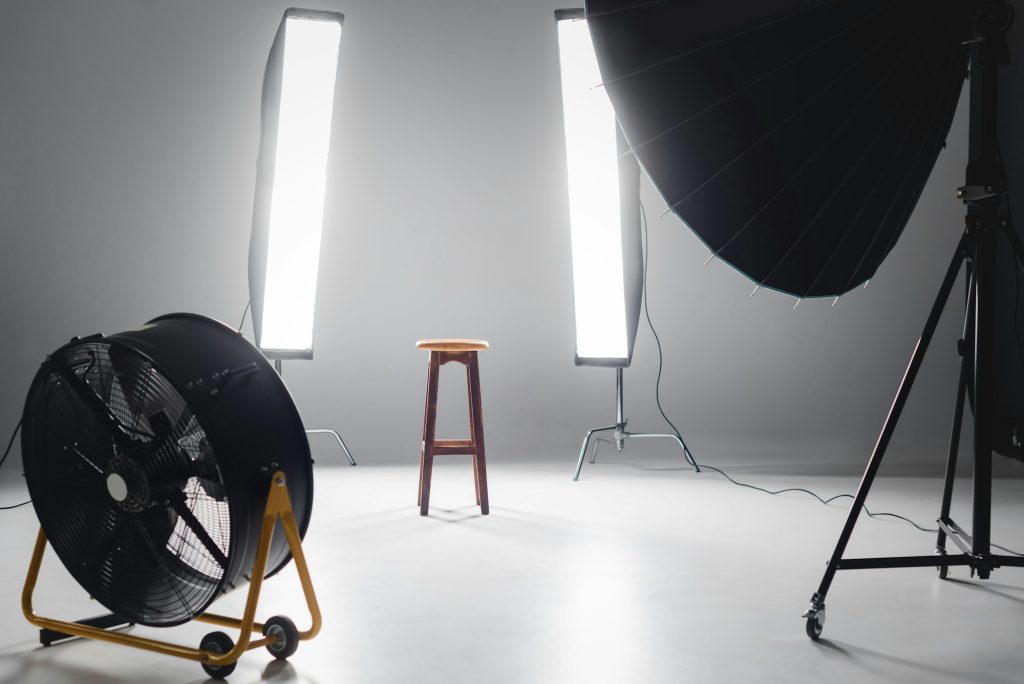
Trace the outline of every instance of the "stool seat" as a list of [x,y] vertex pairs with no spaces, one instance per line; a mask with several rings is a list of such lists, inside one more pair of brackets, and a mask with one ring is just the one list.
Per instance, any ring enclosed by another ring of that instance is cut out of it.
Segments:
[[426,339],[417,341],[416,346],[419,349],[431,351],[458,352],[483,350],[489,348],[489,343],[483,340],[452,338],[450,339]]

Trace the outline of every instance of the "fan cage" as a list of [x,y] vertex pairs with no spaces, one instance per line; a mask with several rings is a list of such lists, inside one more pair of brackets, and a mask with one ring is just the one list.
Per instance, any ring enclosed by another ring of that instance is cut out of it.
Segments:
[[175,386],[143,354],[102,340],[76,342],[61,349],[45,362],[26,402],[25,470],[35,508],[53,549],[76,580],[98,601],[114,613],[144,625],[167,626],[187,621],[203,610],[222,588],[232,544],[231,517],[224,483],[203,427]]

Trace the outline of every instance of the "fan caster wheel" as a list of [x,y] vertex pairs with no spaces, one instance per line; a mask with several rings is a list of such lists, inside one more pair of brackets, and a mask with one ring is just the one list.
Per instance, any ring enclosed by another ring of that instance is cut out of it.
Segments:
[[[215,654],[223,654],[229,652],[234,646],[234,641],[224,632],[216,631],[210,633],[203,637],[200,645],[200,649]],[[230,675],[234,670],[238,663],[234,662],[224,665],[217,666],[202,662],[202,667],[207,674],[211,677],[219,679],[223,679]]]
[[299,644],[300,638],[299,632],[293,621],[284,616],[273,616],[266,621],[263,630],[264,636],[276,638],[276,640],[266,645],[267,650],[277,659],[284,660],[288,658],[296,652]]

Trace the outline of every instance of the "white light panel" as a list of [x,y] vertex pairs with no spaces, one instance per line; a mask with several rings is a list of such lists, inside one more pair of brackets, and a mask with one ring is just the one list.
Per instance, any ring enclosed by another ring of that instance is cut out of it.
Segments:
[[618,167],[617,124],[611,103],[603,86],[586,19],[559,19],[558,34],[568,175],[576,333],[576,353],[579,358],[624,359],[629,356],[625,296]]
[[322,228],[327,165],[341,29],[339,21],[296,16],[286,18],[278,126],[269,220],[269,234],[260,347],[267,350],[299,351],[312,350],[315,302]]

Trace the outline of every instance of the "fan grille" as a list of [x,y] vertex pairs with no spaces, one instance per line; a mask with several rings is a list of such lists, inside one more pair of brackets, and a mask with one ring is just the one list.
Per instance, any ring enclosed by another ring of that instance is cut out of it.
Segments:
[[161,626],[182,623],[200,613],[222,587],[231,547],[231,515],[221,474],[202,426],[175,387],[142,355],[100,339],[66,346],[47,360],[29,395],[25,415],[25,470],[35,508],[54,550],[77,581],[109,610],[141,624]]

